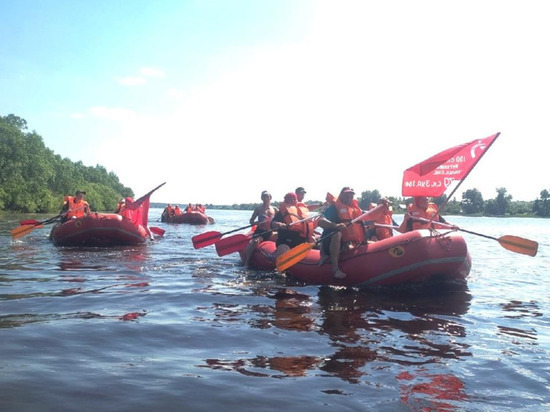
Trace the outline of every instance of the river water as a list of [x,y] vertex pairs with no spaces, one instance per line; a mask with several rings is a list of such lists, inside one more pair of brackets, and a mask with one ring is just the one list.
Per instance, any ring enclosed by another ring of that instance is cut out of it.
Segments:
[[195,250],[190,237],[211,230],[224,232],[246,225],[251,212],[213,210],[208,212],[217,222],[209,226],[170,225],[157,222],[161,209],[150,210],[151,224],[166,229],[165,237],[143,246],[105,249],[55,248],[48,239],[49,225],[14,242],[9,233],[23,219],[45,217],[8,215],[0,221],[0,411],[322,411],[453,411],[549,410],[550,404],[550,220],[448,217],[452,222],[465,229],[497,237],[508,234],[539,241],[539,253],[535,258],[507,251],[496,241],[464,233],[474,263],[466,285],[386,290],[354,290],[298,284],[273,273],[246,270],[236,254],[218,257],[213,246]]

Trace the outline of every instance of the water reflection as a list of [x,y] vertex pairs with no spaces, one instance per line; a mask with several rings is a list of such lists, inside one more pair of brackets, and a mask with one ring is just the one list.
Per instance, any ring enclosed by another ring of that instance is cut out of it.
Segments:
[[92,312],[79,312],[59,314],[60,313],[50,314],[32,314],[32,313],[13,315],[0,316],[0,329],[7,328],[12,328],[24,326],[35,323],[41,323],[74,319],[81,319],[85,320],[96,319],[111,319],[125,321],[133,321],[138,319],[141,317],[146,316],[147,312],[145,310],[140,312],[132,312],[119,315],[103,315]]
[[249,316],[248,324],[254,328],[271,328],[299,332],[314,332],[326,338],[330,356],[309,354],[286,356],[280,353],[273,357],[263,356],[233,360],[221,359],[208,359],[202,367],[235,371],[256,376],[275,377],[299,377],[318,370],[351,383],[366,382],[366,366],[373,361],[389,362],[395,365],[420,365],[440,362],[444,359],[458,359],[469,356],[468,345],[460,342],[467,334],[459,321],[461,316],[467,312],[471,297],[464,283],[445,289],[437,287],[431,292],[419,294],[413,291],[361,291],[328,287],[319,287],[317,298],[288,287],[268,289],[254,292],[273,300],[272,305],[255,305],[247,308],[236,305],[215,305],[215,316],[218,320],[240,322]]

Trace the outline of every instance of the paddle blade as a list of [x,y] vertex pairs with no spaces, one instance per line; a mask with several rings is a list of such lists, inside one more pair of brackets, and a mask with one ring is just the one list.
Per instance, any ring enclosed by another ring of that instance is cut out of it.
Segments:
[[518,253],[527,255],[532,256],[536,256],[538,249],[538,243],[534,241],[516,236],[506,235],[497,239],[501,246],[508,250]]
[[26,235],[33,231],[36,228],[40,226],[41,225],[23,225],[25,226],[20,226],[10,231],[11,235],[14,239],[17,239]]
[[220,240],[215,245],[218,256],[223,256],[243,250],[249,243],[251,238],[245,235],[241,234],[237,234]]
[[315,245],[315,243],[303,243],[282,254],[276,259],[276,267],[279,272],[282,272],[304,259],[308,253]]
[[192,242],[195,249],[202,248],[213,244],[217,242],[221,239],[222,235],[220,232],[214,231],[209,231],[211,232],[206,232],[192,237]]
[[20,225],[39,225],[41,222],[34,219],[29,219],[31,220],[24,220],[20,221]]
[[165,230],[159,227],[157,227],[151,226],[153,227],[149,227],[150,231],[154,234],[158,236],[163,236],[165,232]]

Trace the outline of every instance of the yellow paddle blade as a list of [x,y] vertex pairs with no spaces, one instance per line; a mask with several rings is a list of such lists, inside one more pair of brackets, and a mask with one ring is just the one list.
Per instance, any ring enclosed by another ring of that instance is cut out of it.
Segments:
[[14,239],[17,239],[26,235],[33,231],[36,228],[41,225],[24,225],[16,228],[10,231],[11,235]]
[[531,256],[536,256],[538,249],[538,243],[534,241],[516,236],[509,235],[505,235],[496,240],[506,249],[514,252]]
[[315,245],[315,243],[302,243],[277,257],[276,262],[276,267],[279,272],[282,272],[304,259],[307,254]]

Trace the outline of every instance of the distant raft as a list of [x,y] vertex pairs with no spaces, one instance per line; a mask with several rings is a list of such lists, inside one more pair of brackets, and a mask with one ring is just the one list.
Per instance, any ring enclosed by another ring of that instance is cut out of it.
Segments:
[[[451,281],[464,281],[471,270],[471,259],[464,238],[455,232],[438,233],[427,230],[416,230],[361,246],[350,251],[342,252],[339,265],[341,270],[348,275],[343,279],[337,279],[333,277],[330,260],[319,267],[320,250],[316,249],[310,250],[304,259],[287,269],[286,273],[293,279],[310,284],[360,287],[391,286],[406,284],[417,284],[434,280]],[[251,259],[250,264],[253,268],[264,270],[275,270],[274,254],[276,247],[274,242],[268,241],[260,244]],[[246,256],[244,250],[239,252],[244,262]]]
[[86,216],[75,219],[71,219],[63,223],[59,223],[53,227],[50,234],[50,238],[55,246],[79,246],[102,247],[114,246],[137,245],[145,243],[148,238],[147,230],[141,225],[135,225],[129,220],[118,214],[93,213]]
[[214,223],[214,219],[208,216],[204,213],[200,211],[188,211],[178,215],[168,216],[164,216],[162,221],[168,223],[182,223],[198,225],[203,225],[211,223]]

